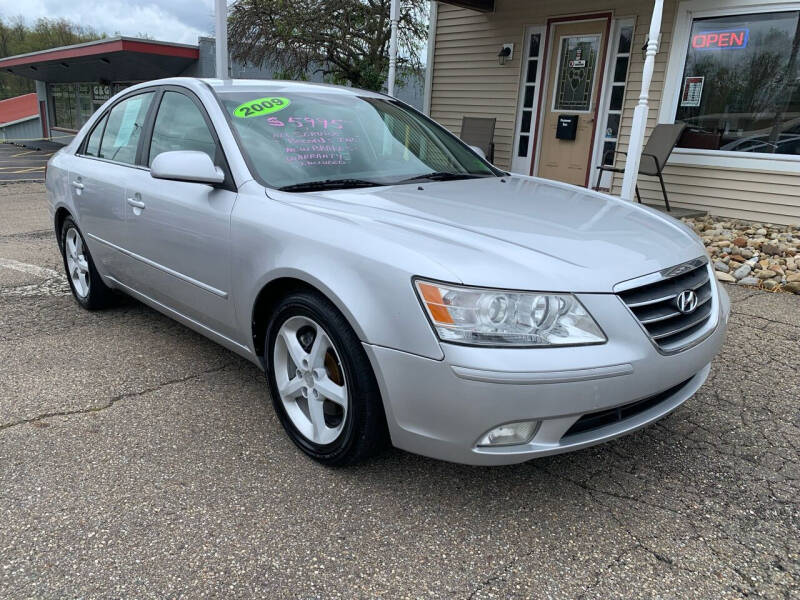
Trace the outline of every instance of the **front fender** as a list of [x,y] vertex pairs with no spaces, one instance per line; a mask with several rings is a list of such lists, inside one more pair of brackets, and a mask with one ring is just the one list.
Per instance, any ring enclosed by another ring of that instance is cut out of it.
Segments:
[[327,296],[345,316],[362,342],[399,350],[439,360],[443,358],[442,350],[413,289],[411,278],[416,275],[453,281],[454,276],[439,264],[390,240],[381,239],[350,221],[320,214],[272,200],[262,195],[242,193],[237,201],[231,220],[232,261],[237,317],[243,338],[251,343],[252,311],[261,290],[271,282],[281,278],[291,277],[311,285]]

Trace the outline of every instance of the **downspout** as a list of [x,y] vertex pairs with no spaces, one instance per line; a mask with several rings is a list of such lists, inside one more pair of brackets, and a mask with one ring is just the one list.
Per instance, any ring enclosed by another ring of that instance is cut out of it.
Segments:
[[427,51],[426,66],[424,86],[423,112],[426,116],[430,116],[433,73],[435,50],[438,9],[438,2],[435,0],[431,0],[429,14],[429,27],[427,45]]
[[644,143],[644,138],[649,109],[649,90],[654,71],[655,57],[658,51],[658,45],[663,9],[663,0],[655,0],[653,10],[648,37],[645,61],[643,67],[642,82],[639,100],[634,112],[621,191],[621,197],[626,200],[633,201]]

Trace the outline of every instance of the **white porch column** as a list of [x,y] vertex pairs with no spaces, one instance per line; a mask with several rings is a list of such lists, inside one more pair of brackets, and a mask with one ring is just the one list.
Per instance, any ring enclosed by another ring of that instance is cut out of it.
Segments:
[[398,30],[400,11],[400,0],[391,0],[390,9],[390,19],[391,27],[389,51],[389,65],[387,87],[387,92],[389,96],[394,96],[396,74],[397,54],[398,50],[397,45]]
[[227,0],[215,0],[215,32],[216,36],[215,45],[215,57],[216,77],[220,79],[229,79],[228,64],[227,21]]
[[633,200],[635,191],[649,110],[649,90],[654,70],[655,58],[657,53],[663,9],[663,0],[654,0],[653,13],[650,26],[645,60],[643,68],[642,82],[639,100],[634,112],[621,193],[622,199]]

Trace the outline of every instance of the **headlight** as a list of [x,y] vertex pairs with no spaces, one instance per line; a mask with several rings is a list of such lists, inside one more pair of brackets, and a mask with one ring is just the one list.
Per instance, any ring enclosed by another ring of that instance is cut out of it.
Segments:
[[605,343],[606,338],[600,328],[573,294],[553,294],[505,291],[474,288],[416,280],[415,284],[423,305],[441,341],[475,345],[510,346],[561,346]]

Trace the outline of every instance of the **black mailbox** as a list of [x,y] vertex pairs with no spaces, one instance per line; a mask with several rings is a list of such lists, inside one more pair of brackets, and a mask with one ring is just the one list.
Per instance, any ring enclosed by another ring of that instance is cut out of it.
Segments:
[[559,115],[558,120],[556,134],[556,139],[567,140],[575,140],[578,122],[578,115]]

